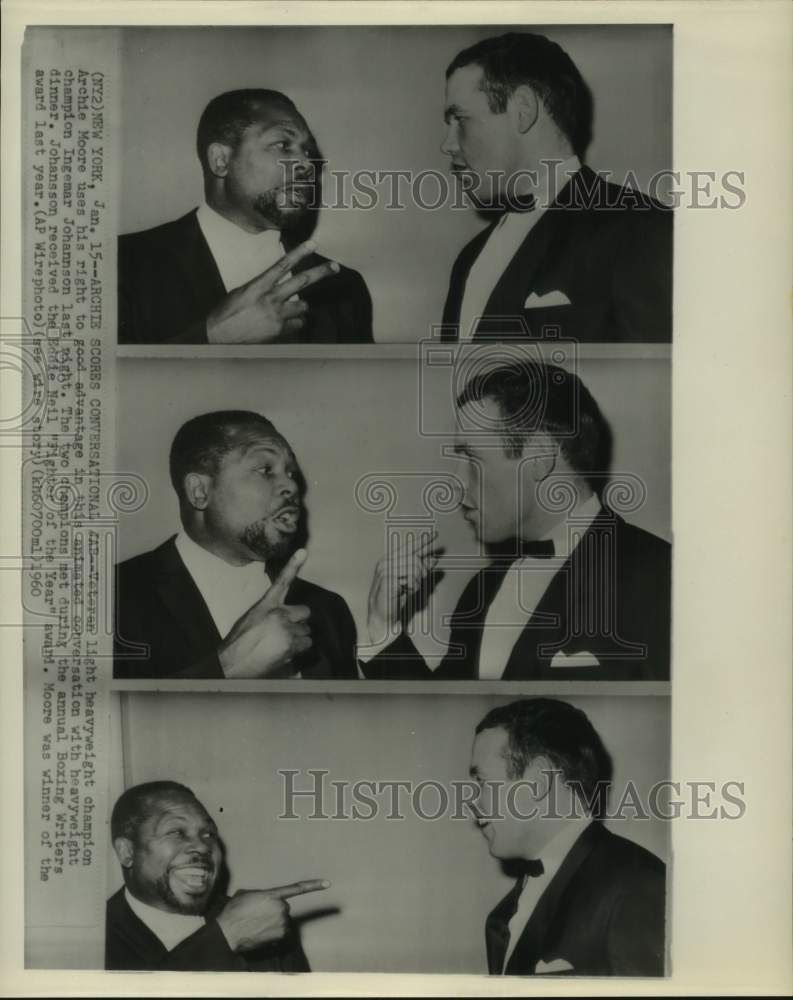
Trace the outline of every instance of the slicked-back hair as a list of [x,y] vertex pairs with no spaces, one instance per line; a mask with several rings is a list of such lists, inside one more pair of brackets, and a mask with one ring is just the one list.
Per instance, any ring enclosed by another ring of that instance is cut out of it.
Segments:
[[536,757],[546,757],[561,775],[565,783],[580,795],[595,818],[601,818],[606,811],[609,786],[613,775],[612,760],[600,737],[583,711],[563,701],[544,698],[532,698],[514,702],[491,710],[476,727],[477,735],[485,730],[501,728],[508,734],[505,752],[508,778],[519,780]]
[[[204,173],[208,171],[207,148],[214,142],[222,143],[236,150],[246,129],[259,122],[275,109],[284,111],[301,121],[302,117],[293,102],[281,92],[267,89],[240,89],[221,94],[211,100],[202,114],[197,128],[196,149]],[[312,154],[312,158],[320,159],[320,154],[316,149],[316,157]]]
[[175,781],[159,780],[140,784],[127,789],[119,798],[114,805],[111,816],[111,837],[113,842],[121,836],[136,842],[139,828],[149,816],[152,803],[157,800],[170,797],[189,798],[201,805],[191,789]]
[[582,158],[591,140],[593,109],[591,93],[574,63],[561,46],[542,35],[529,33],[513,32],[483,40],[460,52],[445,71],[447,79],[458,69],[471,65],[478,65],[483,69],[482,89],[486,96],[490,110],[496,114],[505,112],[509,100],[518,86],[528,85],[542,102],[551,118],[570,143],[575,153]]
[[209,412],[191,419],[178,430],[171,447],[169,462],[171,482],[179,497],[181,503],[185,501],[184,480],[187,473],[196,472],[215,476],[225,455],[245,443],[254,435],[263,434],[287,445],[285,440],[268,419],[253,411],[229,410]]
[[573,470],[588,482],[595,492],[602,492],[611,460],[612,446],[611,429],[594,398],[579,377],[558,366],[526,360],[512,363],[479,373],[466,384],[456,401],[458,407],[490,398],[496,404],[503,419],[503,434],[506,453],[514,459],[521,456],[529,434],[545,432],[557,441],[565,458]]

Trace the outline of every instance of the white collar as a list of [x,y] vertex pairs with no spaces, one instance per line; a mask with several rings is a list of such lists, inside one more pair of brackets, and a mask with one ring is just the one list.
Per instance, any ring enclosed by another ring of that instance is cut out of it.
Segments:
[[198,209],[196,215],[202,231],[210,244],[214,241],[227,245],[247,247],[264,243],[280,245],[281,235],[280,231],[275,229],[266,229],[252,233],[242,228],[221,214],[204,201]]
[[192,915],[166,912],[141,901],[132,895],[126,886],[123,892],[127,903],[135,914],[161,942],[169,952],[184,940],[206,924],[205,918],[200,915]]
[[224,580],[238,582],[246,578],[259,579],[266,573],[264,561],[252,561],[240,566],[233,565],[196,543],[183,529],[178,534],[175,540],[177,550],[189,572],[201,589],[201,582],[205,582],[211,590],[216,591]]
[[217,267],[227,292],[239,287],[276,263],[284,254],[280,230],[270,229],[249,233],[223,216],[204,202],[197,210],[197,221]]

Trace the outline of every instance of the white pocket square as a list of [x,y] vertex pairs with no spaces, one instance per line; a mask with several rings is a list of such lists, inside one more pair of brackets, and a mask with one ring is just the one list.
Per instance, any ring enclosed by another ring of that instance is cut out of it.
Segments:
[[524,305],[525,309],[541,308],[569,305],[572,304],[565,293],[560,290],[555,290],[538,296],[536,292],[532,292],[525,300]]
[[556,974],[573,971],[573,966],[567,961],[563,959],[554,959],[548,963],[539,960],[535,968],[535,975],[543,975]]
[[580,651],[568,654],[560,650],[554,654],[550,664],[551,668],[596,667],[601,665],[595,655],[587,651]]

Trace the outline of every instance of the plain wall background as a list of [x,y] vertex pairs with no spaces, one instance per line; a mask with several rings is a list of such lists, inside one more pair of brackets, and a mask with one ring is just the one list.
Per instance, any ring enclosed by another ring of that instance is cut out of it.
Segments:
[[[326,171],[387,170],[438,171],[448,176],[448,158],[442,153],[445,68],[458,52],[479,40],[511,30],[500,26],[183,28],[129,28],[123,32],[123,92],[121,141],[120,232],[142,230],[176,218],[198,205],[204,194],[195,149],[195,132],[201,112],[212,97],[227,90],[254,86],[281,90],[291,97],[313,130],[328,161]],[[631,171],[645,191],[652,174],[671,167],[672,103],[672,29],[667,25],[520,26],[516,29],[547,34],[570,54],[593,93],[595,108],[594,137],[586,160],[595,170],[612,171],[618,180]],[[440,321],[451,265],[459,250],[484,225],[470,209],[426,211],[416,206],[389,212],[382,205],[373,210],[324,210],[316,235],[321,252],[362,271],[374,299],[376,339],[413,341],[427,335],[429,324]],[[424,197],[437,198],[436,185],[428,180]]]
[[[145,693],[124,695],[124,767],[127,785],[166,777],[189,785],[214,817],[226,844],[232,892],[239,888],[269,888],[303,878],[324,877],[334,883],[329,890],[292,900],[293,914],[317,914],[303,925],[302,938],[312,968],[317,971],[485,973],[484,917],[511,885],[471,820],[422,820],[409,812],[409,798],[404,800],[405,820],[307,820],[312,803],[296,799],[297,821],[278,820],[284,789],[278,769],[298,770],[295,788],[311,788],[308,769],[326,769],[331,780],[430,780],[444,783],[467,779],[473,729],[488,710],[511,699],[488,696],[234,695]],[[586,711],[614,759],[614,807],[630,778],[644,797],[652,784],[668,777],[669,702],[666,697],[577,697],[565,699]],[[640,843],[667,861],[667,826],[663,821],[628,818],[607,823],[614,832]],[[107,890],[112,893],[121,883],[118,864],[112,858]],[[430,813],[439,808],[436,794],[428,791],[421,804]],[[111,803],[124,788],[112,788]]]
[[[307,503],[310,513],[309,559],[300,575],[338,592],[346,599],[356,619],[361,640],[366,636],[366,602],[374,565],[386,552],[387,515],[364,510],[356,503],[355,484],[374,473],[394,484],[399,498],[388,519],[406,517],[416,524],[421,492],[440,472],[455,473],[456,460],[441,453],[450,444],[453,425],[450,369],[399,360],[346,362],[325,360],[231,361],[126,360],[118,368],[117,470],[143,476],[149,489],[149,500],[138,512],[119,515],[119,558],[124,559],[153,548],[179,529],[178,505],[168,475],[168,454],[175,432],[188,419],[200,413],[229,408],[253,409],[268,416],[291,444],[309,484]],[[579,362],[578,372],[611,422],[615,441],[613,469],[637,474],[646,485],[647,502],[627,519],[662,536],[670,538],[670,362],[666,360],[589,360]],[[435,639],[419,635],[419,647],[429,656],[442,652],[447,629],[443,623],[473,571],[470,563],[447,573],[429,603]],[[449,556],[479,552],[470,529],[457,511],[437,514],[434,522]],[[419,425],[438,433],[438,437],[418,436]]]

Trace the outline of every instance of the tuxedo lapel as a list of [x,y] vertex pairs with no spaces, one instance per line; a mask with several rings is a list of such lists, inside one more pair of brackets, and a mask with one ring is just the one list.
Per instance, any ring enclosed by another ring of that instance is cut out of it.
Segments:
[[449,288],[443,314],[441,337],[442,341],[459,341],[459,326],[462,303],[466,282],[471,268],[495,227],[494,223],[489,225],[481,232],[464,248],[452,269]]
[[558,936],[565,919],[565,893],[572,879],[605,833],[598,822],[589,825],[574,844],[556,874],[539,899],[516,945],[504,970],[504,974],[533,974],[538,961],[546,957],[546,950]]
[[487,961],[489,974],[498,975],[502,973],[504,965],[504,961],[509,941],[509,930],[508,925],[515,913],[522,889],[523,877],[519,877],[510,891],[497,905],[487,917],[485,929]]
[[227,293],[215,260],[204,237],[197,219],[197,209],[180,219],[183,229],[172,250],[172,265],[176,273],[181,276],[181,281],[188,286],[194,303],[194,311],[196,315],[207,316]]
[[199,655],[217,647],[221,638],[210,612],[198,588],[190,575],[177,551],[173,537],[159,549],[159,556],[153,579],[153,585],[162,603],[182,632],[187,646]]
[[143,960],[145,964],[153,967],[167,954],[167,950],[158,937],[144,924],[127,903],[123,888],[110,901],[108,905],[109,923],[112,923],[113,934],[123,941],[130,953]]
[[485,620],[489,607],[503,581],[508,568],[508,563],[490,565],[477,572],[464,590],[453,614],[447,652],[433,676],[438,679],[448,679],[466,680],[477,679],[479,672],[479,660]]

